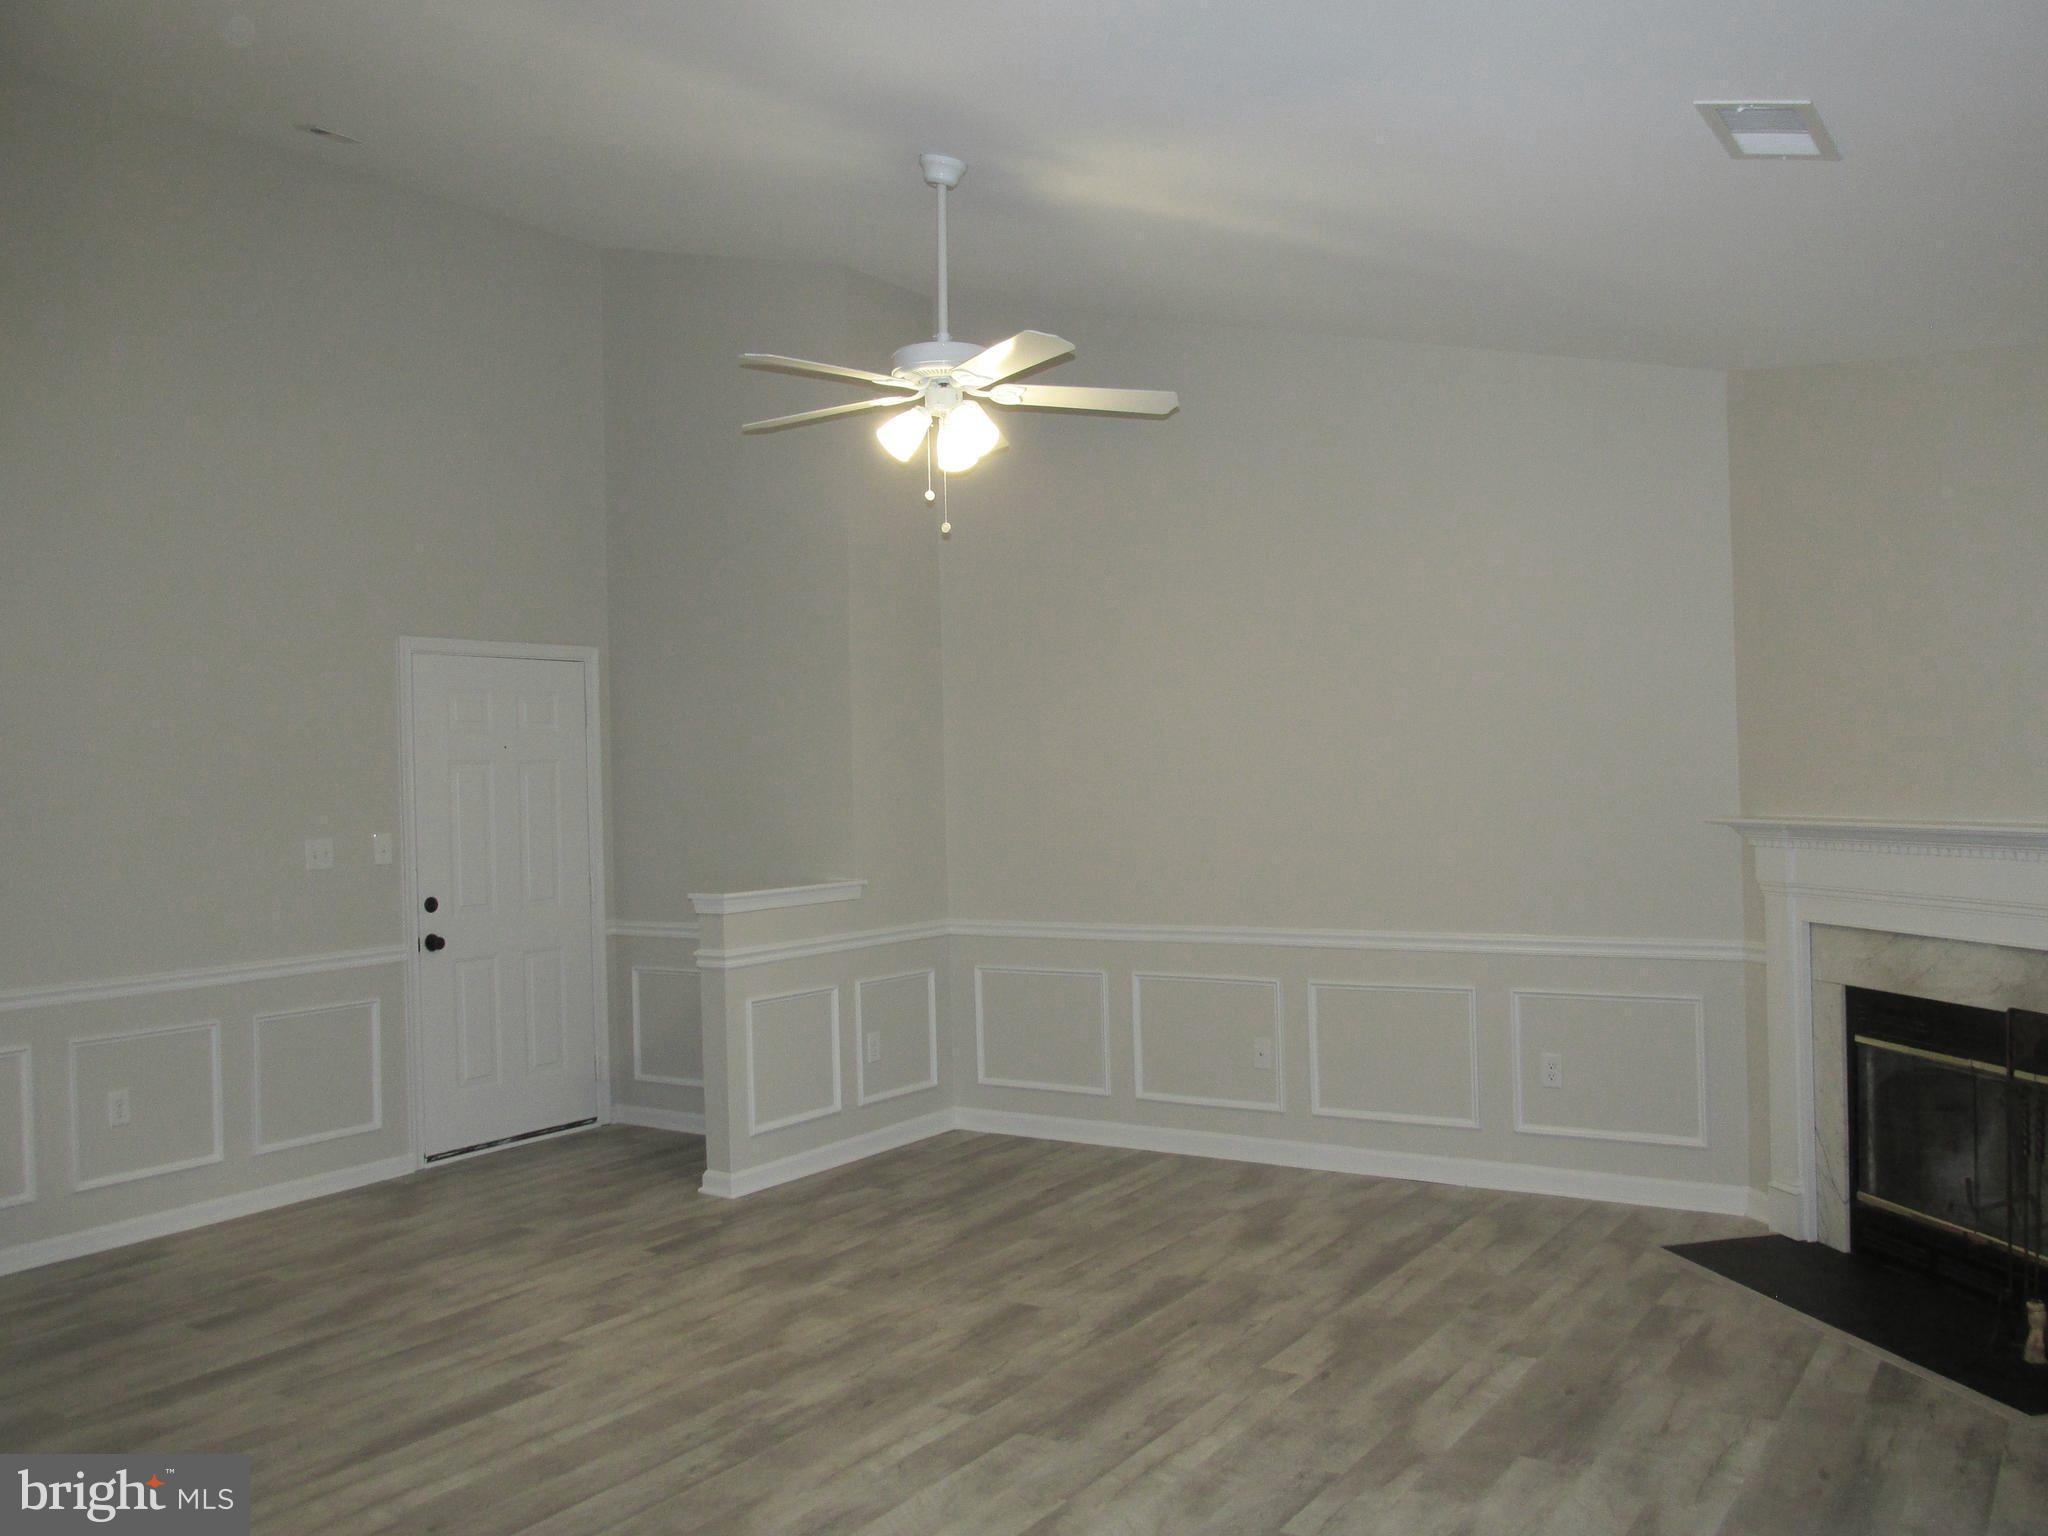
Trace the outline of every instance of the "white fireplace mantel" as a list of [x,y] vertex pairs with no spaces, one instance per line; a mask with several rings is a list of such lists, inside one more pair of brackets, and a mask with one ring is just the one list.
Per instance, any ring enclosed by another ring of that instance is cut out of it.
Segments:
[[1783,817],[1727,819],[1754,847],[1756,875],[1765,898],[1771,1148],[1769,1215],[1774,1230],[1809,1241],[1819,1237],[1811,928],[1828,925],[2048,951],[2048,824],[1907,823],[1860,819]]

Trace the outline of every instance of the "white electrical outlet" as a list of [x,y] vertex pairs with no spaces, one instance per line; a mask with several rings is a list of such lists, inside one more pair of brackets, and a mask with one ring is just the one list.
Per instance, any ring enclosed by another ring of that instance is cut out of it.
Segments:
[[866,1035],[865,1042],[866,1063],[871,1065],[880,1063],[882,1043],[881,1036],[876,1032],[871,1032]]
[[334,864],[334,844],[331,838],[306,839],[304,846],[305,866],[307,870],[323,870],[332,868]]
[[1561,1088],[1563,1084],[1562,1054],[1554,1052],[1544,1052],[1541,1057],[1541,1077],[1542,1085],[1548,1088]]
[[129,1092],[128,1088],[116,1088],[108,1091],[106,1098],[107,1123],[113,1127],[127,1126],[131,1120],[131,1112]]
[[1267,1037],[1260,1037],[1253,1042],[1253,1064],[1256,1070],[1271,1070],[1273,1066],[1273,1041]]

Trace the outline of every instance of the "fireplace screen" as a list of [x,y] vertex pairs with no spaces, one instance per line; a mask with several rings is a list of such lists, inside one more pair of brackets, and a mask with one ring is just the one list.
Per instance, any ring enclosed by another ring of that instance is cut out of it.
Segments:
[[2002,1239],[2008,1216],[2006,1084],[2003,1072],[1931,1058],[1892,1044],[1865,1039],[1857,1041],[1857,1087],[1868,1112],[1862,1118],[1857,1194],[1866,1201],[1986,1239]]
[[2042,1260],[2044,1246],[2043,1175],[2048,1162],[2048,1016],[2017,1010],[2006,1013],[1852,988],[1848,990],[1853,1184],[1851,1247],[1879,1252],[2002,1290]]

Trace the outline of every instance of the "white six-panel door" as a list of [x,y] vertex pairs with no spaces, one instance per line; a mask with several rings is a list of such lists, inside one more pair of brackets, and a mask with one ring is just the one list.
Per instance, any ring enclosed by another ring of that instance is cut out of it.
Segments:
[[599,1113],[589,802],[584,668],[571,661],[419,653],[412,656],[414,855],[422,950],[417,968],[422,1074],[422,1153],[430,1157],[591,1119]]

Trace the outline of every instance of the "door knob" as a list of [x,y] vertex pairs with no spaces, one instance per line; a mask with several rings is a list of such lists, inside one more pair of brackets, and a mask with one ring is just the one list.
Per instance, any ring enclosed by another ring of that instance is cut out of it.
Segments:
[[445,947],[446,941],[441,935],[430,933],[423,938],[422,947],[429,952],[437,952]]

